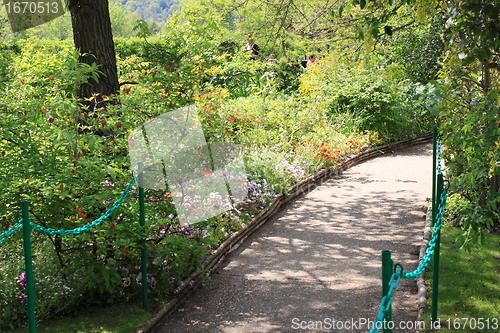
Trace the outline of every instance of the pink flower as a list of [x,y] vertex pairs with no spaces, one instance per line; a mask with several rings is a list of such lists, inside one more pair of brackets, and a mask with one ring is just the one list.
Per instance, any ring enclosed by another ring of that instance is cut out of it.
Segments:
[[26,273],[24,272],[22,273],[21,273],[18,279],[17,283],[20,288],[24,288],[25,287],[27,282],[26,279]]

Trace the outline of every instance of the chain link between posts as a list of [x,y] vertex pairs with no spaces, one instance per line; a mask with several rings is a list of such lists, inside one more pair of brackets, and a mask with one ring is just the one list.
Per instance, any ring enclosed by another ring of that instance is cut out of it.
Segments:
[[[120,206],[122,202],[128,195],[135,183],[135,179],[133,177],[127,186],[120,196],[120,198],[114,202],[112,206],[100,217],[92,222],[86,225],[70,230],[57,230],[53,228],[47,228],[31,222],[30,223],[31,228],[39,232],[43,232],[50,235],[55,235],[64,236],[72,234],[75,235],[87,231],[96,226],[100,224],[107,218]],[[7,239],[9,237],[16,232],[22,227],[22,219],[16,222],[12,228],[5,232],[0,234],[0,243]]]
[[13,234],[19,230],[22,226],[22,220],[20,220],[13,225],[12,228],[5,232],[0,234],[0,243],[1,243],[8,238]]

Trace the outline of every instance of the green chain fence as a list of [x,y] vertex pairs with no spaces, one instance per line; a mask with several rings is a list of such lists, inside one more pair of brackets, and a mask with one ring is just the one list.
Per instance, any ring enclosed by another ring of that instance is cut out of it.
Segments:
[[22,220],[20,220],[14,224],[9,230],[3,233],[0,233],[0,243],[1,243],[11,236],[13,234],[19,230],[22,226]]
[[[47,228],[34,223],[30,223],[31,228],[36,231],[45,233],[51,235],[55,235],[64,236],[72,234],[74,235],[82,233],[89,230],[94,227],[99,225],[107,218],[120,206],[122,202],[128,195],[135,183],[135,179],[133,177],[132,179],[123,192],[118,200],[116,200],[112,206],[100,217],[92,222],[86,225],[70,230],[58,230],[51,228]],[[0,234],[0,244],[7,239],[12,235],[23,227],[22,223],[23,219],[21,217],[9,230],[5,232]]]
[[417,268],[412,272],[406,272],[400,263],[394,264],[391,258],[391,251],[382,251],[382,299],[380,304],[378,316],[371,324],[370,333],[378,333],[382,330],[385,333],[391,333],[393,328],[391,307],[393,299],[393,293],[399,285],[401,279],[413,280],[424,273],[431,260],[433,254],[435,254],[433,283],[432,310],[431,321],[435,321],[437,316],[437,300],[439,277],[439,258],[440,238],[441,224],[444,210],[446,205],[447,193],[447,189],[444,185],[443,175],[441,169],[441,145],[440,141],[437,137],[437,131],[435,128],[434,133],[433,147],[434,152],[433,169],[433,186],[432,211],[433,231],[424,256],[421,260]]
[[36,231],[43,232],[49,235],[55,235],[64,236],[73,234],[74,235],[82,233],[88,231],[92,228],[99,225],[113,213],[113,211],[120,207],[122,202],[128,195],[135,183],[135,179],[133,177],[121,195],[119,199],[115,201],[113,205],[100,217],[92,222],[86,225],[70,230],[56,230],[52,228],[46,228],[42,226],[32,223],[30,223],[31,228]]
[[[122,202],[128,195],[135,183],[135,179],[133,177],[118,199],[113,204],[103,215],[92,222],[81,227],[69,230],[57,230],[53,228],[47,228],[34,223],[29,222],[29,209],[28,202],[24,201],[21,203],[22,211],[22,218],[17,217],[17,222],[7,231],[0,234],[0,244],[23,227],[24,254],[25,258],[26,282],[27,306],[28,310],[26,312],[23,301],[22,308],[22,313],[28,313],[28,327],[30,333],[36,333],[35,305],[34,294],[34,283],[32,267],[32,259],[30,233],[31,229],[51,235],[57,235],[62,236],[79,234],[88,231],[92,228],[99,225],[113,213],[116,209],[120,207]],[[142,171],[139,175],[139,198],[141,206],[140,209],[140,224],[144,227],[144,192],[142,187]],[[147,288],[147,282],[143,282],[143,291],[145,291],[145,295],[143,295],[143,301],[144,307],[146,310],[148,305]],[[143,250],[143,267],[142,269],[143,277],[142,281],[147,281],[147,273],[145,263],[145,247]]]

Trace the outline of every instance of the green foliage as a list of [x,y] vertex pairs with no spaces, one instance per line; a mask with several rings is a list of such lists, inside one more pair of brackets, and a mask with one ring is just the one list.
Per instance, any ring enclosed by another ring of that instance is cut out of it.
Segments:
[[450,27],[454,35],[460,42],[456,45],[465,66],[474,62],[484,63],[486,61],[489,68],[498,68],[500,59],[498,55],[500,48],[500,44],[497,37],[500,32],[500,20],[499,16],[500,8],[500,2],[496,0],[488,1],[460,2],[454,3],[450,8]]
[[10,70],[13,61],[16,54],[19,50],[15,47],[8,44],[0,44],[0,84],[9,80],[10,79]]
[[466,101],[448,100],[449,105],[442,115],[443,121],[441,128],[446,149],[443,155],[446,160],[446,164],[451,182],[451,188],[467,200],[467,204],[460,210],[462,227],[472,233],[473,240],[481,230],[497,230],[500,226],[500,205],[499,201],[500,191],[500,172],[498,164],[500,157],[500,147],[498,139],[500,133],[498,121],[499,108],[498,103],[498,90],[493,90],[486,96],[475,94],[466,94],[462,91],[463,95],[459,95],[457,90],[451,89]]
[[500,28],[500,22],[498,18],[499,1],[481,1],[477,2],[458,2],[451,5],[449,10],[450,42],[443,74],[443,95],[447,98],[442,115],[442,123],[443,139],[447,148],[444,154],[451,178],[451,188],[467,201],[461,210],[461,224],[466,232],[466,241],[478,242],[481,238],[481,232],[498,230],[500,226],[499,182],[500,176],[498,161],[500,156],[498,115],[499,111],[499,74],[494,68],[498,67],[500,46],[496,37]]
[[395,74],[391,68],[383,69],[375,67],[367,67],[359,65],[339,56],[325,57],[319,65],[306,72],[302,77],[301,86],[301,91],[307,96],[322,104],[327,110],[326,115],[330,117],[336,117],[340,114],[349,114],[355,119],[359,119],[356,123],[360,129],[377,132],[388,141],[394,141],[409,138],[429,131],[432,123],[429,112],[414,102],[419,98],[415,87],[409,82],[398,83],[399,74]]
[[405,77],[412,81],[426,84],[438,78],[438,73],[441,68],[442,54],[444,50],[444,43],[440,34],[443,28],[442,17],[430,20],[425,25],[413,26],[383,38],[382,47],[377,48],[376,52],[381,54],[386,64],[398,64],[403,68]]

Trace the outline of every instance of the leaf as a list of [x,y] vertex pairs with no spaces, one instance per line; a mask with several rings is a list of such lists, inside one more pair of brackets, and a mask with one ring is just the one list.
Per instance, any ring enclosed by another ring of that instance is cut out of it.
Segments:
[[359,5],[360,3],[360,8],[363,9],[366,7],[366,0],[360,0]]
[[339,18],[343,16],[342,15],[345,9],[346,4],[344,2],[339,8],[338,12],[338,16]]
[[107,286],[109,285],[109,269],[111,269],[107,266],[103,266],[101,270],[105,281]]

